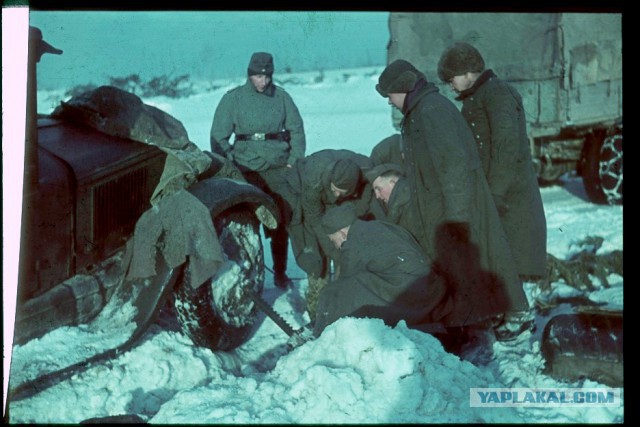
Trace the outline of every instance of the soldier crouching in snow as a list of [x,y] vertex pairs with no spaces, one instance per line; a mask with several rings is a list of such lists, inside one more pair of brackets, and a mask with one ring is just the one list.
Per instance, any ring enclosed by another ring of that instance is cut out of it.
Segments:
[[[449,351],[458,352],[470,338],[469,333],[490,328],[495,315],[502,312],[509,305],[505,295],[501,289],[502,283],[496,275],[481,267],[477,245],[462,245],[456,250],[450,250],[446,230],[441,227],[436,233],[437,256],[431,266],[431,283],[438,277],[445,281],[447,288],[447,297],[450,301],[451,309],[440,321],[447,332],[435,334]],[[402,227],[411,233],[414,237],[421,236],[422,230],[418,214],[410,203],[410,190],[406,179],[400,166],[392,163],[383,163],[374,167],[366,173],[366,177],[371,184],[376,197],[384,205],[386,220]],[[474,277],[473,281],[465,280],[465,276]]]
[[318,337],[328,325],[345,316],[381,318],[392,327],[403,319],[410,326],[429,331],[429,324],[437,331],[443,328],[436,323],[451,310],[444,283],[431,274],[431,263],[424,255],[418,243],[405,228],[391,223],[377,220],[365,221],[358,219],[352,207],[346,204],[328,210],[322,220],[323,230],[341,254],[340,276],[320,291],[313,333]]

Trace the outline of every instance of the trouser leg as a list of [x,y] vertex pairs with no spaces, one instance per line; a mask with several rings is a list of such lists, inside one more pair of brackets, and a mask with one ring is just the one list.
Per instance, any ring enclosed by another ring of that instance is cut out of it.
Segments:
[[286,228],[280,225],[277,229],[272,231],[270,242],[273,264],[274,273],[277,275],[285,275],[287,270],[288,250],[288,243],[289,237]]
[[273,264],[274,276],[274,282],[277,287],[284,288],[289,287],[292,283],[286,273],[287,267],[289,234],[287,230],[289,219],[291,215],[291,209],[288,203],[280,193],[285,187],[285,168],[279,168],[277,169],[272,169],[259,173],[254,171],[245,173],[248,181],[257,186],[267,193],[275,202],[278,208],[280,215],[280,222],[277,228],[272,230],[265,228],[265,237],[270,240],[270,244]]

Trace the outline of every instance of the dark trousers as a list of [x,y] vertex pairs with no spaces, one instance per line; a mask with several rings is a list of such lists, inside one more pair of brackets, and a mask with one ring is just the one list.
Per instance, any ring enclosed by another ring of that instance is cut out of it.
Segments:
[[243,174],[248,182],[256,186],[273,198],[279,209],[281,218],[275,231],[264,227],[265,237],[269,238],[272,255],[274,273],[277,275],[285,274],[287,268],[289,235],[287,231],[287,220],[290,216],[288,205],[281,195],[283,186],[286,185],[285,178],[286,168],[269,169],[263,172],[251,171],[241,167]]
[[270,230],[264,227],[265,236],[269,238],[272,256],[274,273],[278,275],[286,274],[288,254],[288,247],[289,235],[285,226],[281,223],[275,230]]

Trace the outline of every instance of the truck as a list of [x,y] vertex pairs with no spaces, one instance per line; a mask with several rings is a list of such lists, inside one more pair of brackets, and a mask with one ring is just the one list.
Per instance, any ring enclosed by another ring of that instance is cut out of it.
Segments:
[[[43,389],[58,378],[71,375],[91,363],[108,358],[131,347],[164,310],[173,315],[183,332],[197,345],[228,352],[247,340],[254,324],[266,275],[259,226],[276,227],[280,213],[270,195],[243,180],[241,173],[220,156],[197,149],[178,120],[159,109],[145,104],[135,95],[107,85],[64,102],[50,114],[37,114],[37,64],[45,54],[63,54],[45,41],[39,28],[29,27],[29,39],[26,136],[22,228],[13,346],[23,345],[58,328],[85,325],[93,332],[90,347],[96,354],[83,354],[74,365],[60,366],[19,381],[12,371],[10,393],[13,401]],[[116,343],[105,337],[118,330],[125,331]]]
[[[618,13],[547,13],[391,12],[389,18],[390,39],[387,46],[388,64],[399,58],[409,61],[455,103],[455,93],[438,79],[437,68],[440,56],[446,48],[456,42],[466,42],[476,47],[483,56],[486,66],[515,87],[522,96],[526,114],[533,165],[541,184],[556,182],[565,173],[574,173],[582,178],[587,196],[595,203],[621,204],[623,196],[622,115],[622,15]],[[393,109],[392,120],[396,127],[400,120],[400,113]]]

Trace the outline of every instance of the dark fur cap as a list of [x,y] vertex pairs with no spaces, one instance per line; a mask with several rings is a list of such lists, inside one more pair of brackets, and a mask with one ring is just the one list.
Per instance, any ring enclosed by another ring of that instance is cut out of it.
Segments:
[[400,59],[393,62],[387,66],[380,76],[376,89],[383,97],[388,97],[390,93],[408,93],[413,89],[417,81],[421,78],[425,78],[424,74],[417,70],[412,64],[405,60]]
[[466,74],[468,72],[481,73],[485,68],[485,63],[481,55],[477,49],[469,44],[462,42],[458,42],[446,49],[443,53],[438,64],[438,76],[443,82],[448,83],[453,77]]

